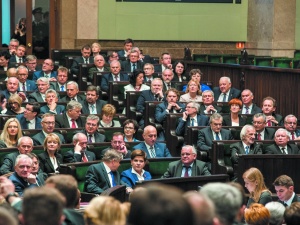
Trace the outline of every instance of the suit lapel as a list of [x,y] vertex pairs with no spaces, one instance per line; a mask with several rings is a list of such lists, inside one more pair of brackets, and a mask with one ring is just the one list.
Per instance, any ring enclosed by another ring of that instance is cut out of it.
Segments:
[[66,128],[70,128],[70,125],[68,119],[66,115],[66,113],[64,113],[63,116],[63,121],[64,125]]
[[[55,171],[55,170],[52,163],[48,154],[46,152],[46,161],[49,166],[50,166],[53,171]],[[57,161],[58,166],[59,164],[58,159]]]
[[176,167],[175,177],[181,177],[182,173],[182,170],[183,168],[181,160],[179,160],[179,162],[177,166]]
[[112,186],[109,179],[108,175],[103,162],[101,163],[100,164],[102,172],[104,175],[105,181],[106,179],[107,185],[108,183],[111,188]]
[[145,143],[142,143],[142,147],[141,145],[142,149],[143,150],[147,153],[147,157],[150,158],[150,155],[146,146]]

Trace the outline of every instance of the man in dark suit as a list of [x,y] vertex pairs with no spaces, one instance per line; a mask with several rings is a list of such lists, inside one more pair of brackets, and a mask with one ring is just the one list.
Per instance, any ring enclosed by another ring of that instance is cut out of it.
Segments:
[[103,162],[89,166],[86,174],[84,187],[84,191],[96,194],[100,194],[104,191],[108,189],[117,185],[124,185],[127,187],[126,190],[129,193],[133,190],[124,182],[120,179],[120,175],[117,170],[120,165],[120,161],[123,159],[122,154],[113,149],[107,151],[104,155]]
[[48,113],[57,114],[63,114],[65,111],[65,107],[66,106],[57,104],[58,100],[58,94],[55,90],[51,89],[48,89],[45,94],[45,100],[47,104],[41,107],[40,112],[42,114]]
[[297,118],[293,115],[289,114],[291,115],[287,115],[284,120],[284,126],[286,130],[287,130],[289,134],[290,140],[300,140],[300,130],[298,129],[297,128]]
[[40,70],[42,70],[42,65],[38,65],[37,63],[37,59],[35,55],[27,55],[26,58],[26,63],[25,61],[26,67],[27,68],[29,72],[34,72]]
[[67,87],[68,73],[68,69],[65,67],[59,67],[57,70],[57,82],[51,82],[50,84],[50,88],[56,90],[54,91],[59,91],[64,92],[62,91],[67,91]]
[[31,91],[35,91],[37,90],[37,86],[35,82],[26,78],[28,78],[28,69],[24,66],[22,66],[22,65],[17,68],[17,77],[19,81],[19,86],[18,91],[24,91],[22,92]]
[[202,114],[207,114],[220,113],[222,112],[222,108],[218,106],[214,102],[214,95],[213,91],[209,90],[206,90],[202,92],[202,96],[203,104],[200,105],[200,111],[198,111]]
[[39,79],[38,77],[37,84],[38,90],[35,92],[31,93],[28,97],[28,101],[31,102],[45,102],[46,95],[45,97],[45,95],[47,90],[50,88],[49,79],[44,77],[40,77]]
[[285,129],[281,128],[279,128],[275,133],[275,138],[274,136],[275,143],[267,147],[265,151],[265,154],[299,154],[300,152],[298,146],[294,144],[288,144],[289,138],[288,132]]
[[213,88],[214,96],[218,103],[219,102],[229,102],[231,99],[236,98],[240,98],[241,94],[241,91],[235,88],[232,88],[231,85],[231,81],[229,77],[221,77],[219,81],[219,87],[215,87]]
[[82,113],[85,114],[101,114],[102,110],[102,107],[108,102],[99,99],[99,93],[96,86],[92,85],[89,85],[86,92],[86,99],[83,101],[82,106]]
[[91,49],[90,45],[84,45],[81,50],[81,52],[82,56],[80,56],[74,59],[72,65],[70,69],[72,74],[74,74],[78,75],[79,73],[79,64],[90,64],[94,63],[94,58],[95,57],[91,56]]
[[14,64],[17,63],[25,63],[26,59],[25,55],[26,51],[26,47],[23,45],[19,45],[17,48],[16,53],[13,55],[11,57],[9,61],[10,66],[8,67],[14,67]]
[[171,82],[174,77],[174,74],[172,70],[168,69],[167,69],[162,72],[163,87],[163,91],[164,93],[171,88],[175,88],[174,83]]
[[[47,135],[48,134],[53,133],[55,126],[55,115],[50,113],[45,113],[42,117],[41,123],[42,129],[42,131],[34,135],[32,138],[33,141],[35,146],[39,146],[43,145],[45,139]],[[61,144],[65,144],[65,140],[63,136],[59,133],[54,132],[56,133],[55,134],[59,136],[61,143]]]
[[109,67],[105,66],[105,60],[103,56],[99,54],[94,57],[94,66],[89,69],[88,74],[89,74],[88,77],[91,82],[93,82],[94,76],[93,72],[108,72],[110,71]]
[[31,102],[33,103],[27,103],[25,109],[24,114],[20,114],[15,117],[19,120],[22,129],[41,129],[41,118],[37,117],[40,113],[40,104],[36,102]]
[[24,101],[26,100],[26,96],[24,92],[19,92],[18,90],[19,84],[19,80],[15,77],[9,77],[7,80],[6,85],[6,89],[1,92],[5,97],[7,101],[7,102],[11,95],[16,94],[18,94],[22,99]]
[[22,154],[26,154],[31,153],[31,152],[33,148],[33,141],[30,137],[24,136],[18,140],[17,146],[18,150],[19,151],[10,153],[5,156],[4,157],[3,162],[0,169],[0,175],[3,175],[14,171],[15,162],[18,155]]
[[126,58],[128,55],[134,44],[134,41],[130,38],[129,38],[125,40],[124,43],[124,50],[118,51],[117,53],[120,58]]
[[55,118],[55,127],[58,128],[79,128],[84,127],[85,123],[85,119],[82,117],[80,117],[82,106],[79,102],[73,100],[69,102],[66,107],[66,111],[64,114],[56,115]]
[[254,128],[255,126],[256,134],[256,139],[259,140],[273,140],[275,132],[275,129],[266,127],[266,116],[262,113],[258,113],[253,116],[253,123],[252,121]]
[[254,96],[253,93],[248,89],[244,89],[241,94],[242,104],[243,102],[242,109],[240,112],[242,114],[253,114],[262,113],[261,107],[260,109],[255,103],[254,105],[253,100]]
[[49,81],[56,81],[57,73],[56,71],[53,71],[54,67],[54,63],[52,59],[47,59],[45,60],[44,60],[41,71],[37,71],[33,73],[33,80],[35,81],[39,79],[40,77],[44,77],[49,79]]
[[222,128],[223,117],[218,113],[213,113],[215,114],[212,114],[209,121],[210,125],[210,127],[204,128],[200,130],[199,129],[198,135],[197,148],[202,151],[208,151],[212,148],[213,140],[234,140],[230,131]]
[[81,162],[85,162],[92,161],[96,160],[95,154],[93,152],[86,150],[87,146],[87,137],[85,134],[81,133],[76,133],[73,137],[73,139],[74,149],[67,152],[63,155],[63,161],[66,163]]
[[203,176],[211,175],[206,164],[206,163],[196,159],[197,157],[197,152],[195,148],[190,145],[186,145],[182,147],[181,152],[181,160],[176,161],[169,163],[167,171],[166,171],[162,177],[162,178],[179,177],[184,177]]
[[149,158],[168,157],[172,157],[166,145],[166,144],[157,142],[157,132],[156,128],[150,125],[149,125],[145,127],[144,130],[143,134],[144,142],[141,143],[133,147],[134,151],[135,149],[139,149],[144,151],[147,153],[147,157]]
[[292,203],[296,202],[300,202],[300,199],[294,191],[294,183],[292,179],[289,176],[285,175],[280,175],[282,176],[277,177],[273,183],[278,198],[278,202],[282,203],[285,207],[289,207]]
[[67,90],[67,95],[60,99],[60,102],[70,102],[71,100],[79,102],[82,105],[85,98],[83,95],[79,95],[79,88],[78,84],[74,81],[69,81],[66,86],[67,86],[66,92]]
[[115,60],[110,63],[110,69],[111,73],[103,75],[101,81],[101,86],[100,86],[102,91],[108,92],[109,90],[109,82],[116,81],[129,81],[129,78],[127,74],[124,74],[120,73],[121,69],[121,65],[120,62]]
[[161,60],[161,64],[157,66],[154,67],[155,72],[163,72],[167,69],[173,70],[172,69],[172,64],[171,60],[172,62],[171,55],[168,53],[162,53],[160,60]]
[[274,98],[267,96],[269,97],[265,97],[262,102],[262,110],[264,114],[266,117],[266,125],[269,126],[283,126],[283,118],[281,115],[277,114],[275,114],[276,106],[276,101]]
[[19,45],[19,41],[17,39],[13,38],[10,40],[10,42],[8,48],[8,52],[10,56],[14,55],[16,52],[17,48]]
[[139,60],[139,51],[133,48],[132,48],[128,56],[129,59],[121,63],[121,71],[130,72],[132,72],[137,69],[143,70],[144,63],[140,61]]
[[156,73],[155,75],[154,72],[154,68],[153,64],[149,63],[145,63],[147,64],[144,64],[144,68],[143,69],[145,73],[144,82],[150,82],[150,84],[153,80],[153,79],[157,77]]
[[254,144],[255,140],[255,135],[256,131],[254,127],[251,125],[245,125],[242,129],[240,133],[240,135],[241,141],[230,145],[231,156],[231,160],[233,164],[237,164],[238,162],[238,155],[243,154],[262,154],[262,146],[259,144]]

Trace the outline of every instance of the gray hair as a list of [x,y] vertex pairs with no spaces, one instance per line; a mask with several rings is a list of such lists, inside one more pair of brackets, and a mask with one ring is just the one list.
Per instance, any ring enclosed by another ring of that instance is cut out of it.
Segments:
[[86,122],[88,120],[97,120],[97,123],[99,123],[100,119],[97,115],[91,114],[86,118]]
[[79,108],[82,109],[82,107],[81,103],[80,103],[76,101],[72,100],[67,104],[66,109],[67,110],[71,110],[75,108]]
[[270,214],[270,225],[281,225],[283,221],[284,217],[285,207],[281,203],[272,201],[266,204],[265,207],[269,210]]
[[32,61],[37,59],[38,58],[34,55],[27,55],[26,57],[26,61]]
[[286,123],[288,118],[292,118],[295,117],[296,119],[296,123],[297,121],[297,117],[294,115],[291,114],[287,115],[284,119],[284,123],[285,121]]
[[41,77],[37,79],[37,82],[40,81],[47,83],[49,86],[49,79],[45,77]]
[[253,118],[253,119],[256,118],[263,117],[264,122],[266,122],[266,116],[262,113],[258,113],[254,115]]
[[247,133],[248,129],[250,129],[250,128],[255,130],[254,126],[248,124],[246,125],[242,128],[242,129],[240,133],[240,137],[242,141],[243,140]]
[[231,79],[229,77],[225,76],[224,76],[220,78],[220,80],[223,79],[227,79],[228,83],[231,83]]
[[57,96],[55,97],[58,97],[58,93],[53,89],[48,89],[45,93],[46,97],[48,93],[53,93]]
[[26,66],[22,65],[21,65],[17,67],[16,72],[18,73],[20,69],[25,69],[27,72],[28,74],[28,68]]
[[163,76],[165,73],[165,72],[170,71],[174,77],[174,74],[172,70],[170,69],[165,69],[162,73]]
[[185,145],[181,148],[183,149],[190,148],[192,148],[192,152],[197,155],[197,152],[194,146],[190,145]]
[[69,81],[68,83],[67,81],[67,86],[72,84],[76,86],[77,89],[79,89],[78,84],[74,81]]
[[211,96],[214,97],[214,95],[213,91],[209,90],[206,90],[202,92],[202,96],[205,94],[203,93],[209,92],[213,95]]
[[120,161],[124,158],[123,157],[122,153],[119,152],[113,149],[110,149],[105,152],[103,157],[102,160],[106,162],[115,161]]
[[32,159],[28,156],[25,154],[22,154],[18,155],[15,162],[15,166],[17,166],[20,160],[25,159],[26,159],[30,160],[30,164],[32,164]]
[[79,140],[80,136],[85,136],[85,137],[87,136],[83,133],[79,132],[77,133],[73,136],[72,141],[74,142]]
[[211,124],[213,120],[215,120],[222,119],[223,122],[223,119],[222,115],[218,113],[215,113],[211,115],[210,118],[209,123]]
[[199,112],[200,108],[200,104],[194,101],[191,101],[187,103],[187,105],[190,104],[192,104],[192,107],[196,109],[197,112]]
[[280,129],[277,129],[274,135],[275,138],[278,132],[284,132],[286,135],[287,136],[289,137],[289,134],[287,130],[283,128],[278,128]]
[[17,146],[19,147],[21,143],[24,139],[29,139],[31,142],[33,147],[33,141],[31,137],[27,136],[22,136],[22,137],[18,139]]

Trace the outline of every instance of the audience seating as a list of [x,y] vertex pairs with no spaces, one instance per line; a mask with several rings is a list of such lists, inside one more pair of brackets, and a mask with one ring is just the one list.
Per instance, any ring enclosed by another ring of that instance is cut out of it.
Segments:
[[127,81],[119,81],[117,82],[110,82],[109,85],[109,103],[114,105],[116,107],[117,111],[117,113],[122,113],[125,107],[126,107],[126,103],[124,93],[124,87],[130,83]]
[[142,117],[142,113],[136,111],[136,107],[137,101],[139,97],[141,92],[139,91],[127,91],[126,94],[126,117],[132,119],[136,120],[138,123]]

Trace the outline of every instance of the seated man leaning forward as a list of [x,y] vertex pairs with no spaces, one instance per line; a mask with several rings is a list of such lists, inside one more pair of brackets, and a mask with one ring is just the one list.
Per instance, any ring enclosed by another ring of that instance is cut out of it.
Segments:
[[211,175],[207,166],[206,167],[206,163],[199,160],[196,160],[197,156],[197,154],[196,150],[193,146],[189,145],[186,145],[182,147],[181,152],[181,160],[176,161],[169,163],[168,169],[167,170],[162,177],[163,178],[178,177],[188,177],[206,175]]
[[120,175],[117,170],[120,165],[120,161],[123,159],[122,154],[113,149],[107,151],[104,155],[103,162],[89,166],[86,174],[84,187],[84,191],[96,194],[100,194],[106,190],[113,187],[117,185],[123,185],[127,186],[126,191],[128,193],[132,192],[132,188],[131,188],[124,182],[120,179]]

